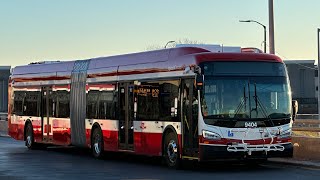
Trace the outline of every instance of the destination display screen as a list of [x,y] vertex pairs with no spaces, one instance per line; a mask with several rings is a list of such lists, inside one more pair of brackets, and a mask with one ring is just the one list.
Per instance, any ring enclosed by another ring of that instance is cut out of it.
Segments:
[[285,65],[282,63],[268,62],[253,62],[247,61],[249,62],[210,62],[202,63],[200,66],[205,76],[206,75],[211,75],[236,76],[248,75],[257,76],[286,76],[286,72]]

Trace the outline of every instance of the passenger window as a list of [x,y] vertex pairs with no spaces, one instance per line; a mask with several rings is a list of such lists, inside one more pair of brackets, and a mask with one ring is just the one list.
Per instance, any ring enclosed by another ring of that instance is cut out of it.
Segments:
[[57,91],[56,94],[57,98],[56,101],[56,117],[59,118],[66,118],[70,117],[70,92],[66,91]]
[[179,102],[178,104],[179,94],[179,80],[173,81],[167,81],[145,82],[141,82],[141,85],[137,87],[136,91],[137,95],[137,120],[149,120],[172,121],[178,121],[178,108]]
[[99,106],[99,119],[115,119],[116,105],[116,96],[114,91],[102,91],[101,93],[100,91]]
[[25,91],[14,91],[14,102],[13,113],[16,115],[22,116],[23,114],[23,109],[26,93]]
[[40,91],[28,91],[27,93],[26,91],[26,96],[24,106],[25,106],[24,111],[24,115],[29,116],[39,116],[39,111],[40,99],[40,95],[41,95]]
[[87,95],[87,106],[86,110],[87,112],[86,114],[88,119],[97,119],[98,117],[98,103],[99,91],[93,90],[95,91],[89,91]]

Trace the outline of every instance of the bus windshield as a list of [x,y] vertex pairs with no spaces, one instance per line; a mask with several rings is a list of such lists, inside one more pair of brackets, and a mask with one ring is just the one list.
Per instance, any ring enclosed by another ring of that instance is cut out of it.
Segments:
[[202,111],[206,123],[210,124],[212,119],[217,120],[221,119],[236,120],[273,119],[290,118],[291,107],[290,102],[291,97],[287,76],[280,76],[277,73],[275,76],[271,76],[272,71],[268,72],[268,76],[263,75],[263,71],[259,71],[259,75],[255,74],[246,74],[244,73],[238,76],[234,74],[214,75],[205,75],[204,87],[202,103]]

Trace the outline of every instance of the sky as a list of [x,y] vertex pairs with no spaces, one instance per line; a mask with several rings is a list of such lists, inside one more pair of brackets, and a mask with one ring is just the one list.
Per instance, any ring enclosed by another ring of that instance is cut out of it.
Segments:
[[[226,46],[257,47],[263,50],[263,28],[256,23],[240,23],[239,20],[246,20],[250,19],[258,21],[268,27],[268,0],[163,0],[159,1],[145,0],[56,0],[52,1],[46,0],[0,0],[0,66],[14,66],[28,64],[32,62],[54,60],[75,60],[145,51],[152,46],[163,47],[169,41],[173,40],[177,41],[187,39],[208,44],[222,44]],[[285,60],[317,60],[317,28],[320,28],[320,0],[274,0],[275,42],[276,54]],[[267,35],[267,45],[269,40]]]

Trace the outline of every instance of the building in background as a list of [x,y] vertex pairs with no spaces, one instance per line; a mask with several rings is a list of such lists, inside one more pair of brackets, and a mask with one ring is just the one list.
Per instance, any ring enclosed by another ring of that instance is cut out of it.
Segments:
[[315,64],[315,60],[285,60],[284,63],[286,64],[290,80],[290,84],[292,89],[292,97],[293,99],[298,101],[299,105],[299,114],[317,114],[318,112],[317,89],[317,70]]
[[8,109],[8,82],[10,74],[11,67],[9,66],[0,66],[0,113],[6,113]]

